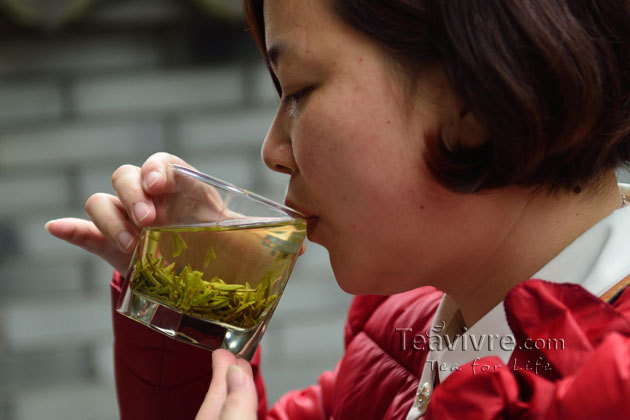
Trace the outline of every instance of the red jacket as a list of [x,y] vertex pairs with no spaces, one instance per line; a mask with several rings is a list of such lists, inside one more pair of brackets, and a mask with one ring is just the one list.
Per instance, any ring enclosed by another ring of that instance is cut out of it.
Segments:
[[[169,338],[113,311],[114,347],[114,365],[118,400],[121,420],[157,420],[161,419],[176,420],[194,419],[208,389],[212,373],[210,352]],[[263,383],[259,371],[260,357],[258,351],[251,362],[258,389],[259,412],[263,413],[267,410]],[[122,284],[122,277],[115,271],[112,283],[112,307],[116,308]]]
[[[472,374],[471,368],[455,372],[435,389],[426,416],[431,419],[558,418],[628,418],[630,410],[630,291],[626,291],[613,305],[606,304],[576,285],[555,285],[539,281],[528,281],[514,288],[506,299],[506,313],[516,338],[554,336],[573,337],[562,352],[541,355],[553,365],[552,373],[540,374],[504,365],[496,358],[482,359],[482,363],[489,363],[500,367],[484,374]],[[267,413],[263,383],[258,371],[259,355],[254,356],[253,365],[259,392],[259,418],[303,420],[318,419],[404,419],[414,401],[419,379],[427,353],[401,344],[401,334],[396,328],[410,328],[414,331],[427,331],[443,294],[430,286],[388,297],[363,296],[355,298],[350,309],[345,332],[345,353],[334,371],[322,373],[318,384],[286,395]],[[114,313],[116,379],[122,419],[193,419],[207,390],[211,375],[210,353],[170,339]],[[114,275],[112,299],[116,303],[120,287],[120,276]],[[525,359],[520,351],[515,351],[513,358]]]
[[[424,352],[400,350],[400,334],[394,331],[397,326],[410,327],[418,331],[428,329],[443,293],[428,287],[389,297],[356,297],[351,306],[345,332],[346,355],[338,364],[334,372],[324,372],[319,379],[319,384],[300,391],[292,391],[283,397],[267,413],[263,382],[259,372],[259,353],[254,357],[252,364],[258,389],[260,419],[352,419],[356,418],[403,419],[414,399],[419,375],[426,356]],[[171,339],[114,312],[114,347],[116,380],[121,420],[172,419],[182,420],[194,418],[208,388],[211,377],[211,356],[209,352]],[[116,272],[112,284],[112,304],[117,304],[122,280]]]

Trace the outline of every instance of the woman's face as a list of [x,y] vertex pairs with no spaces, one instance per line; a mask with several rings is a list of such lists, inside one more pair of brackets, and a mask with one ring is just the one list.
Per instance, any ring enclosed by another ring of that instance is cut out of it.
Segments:
[[376,43],[344,23],[331,13],[325,0],[266,0],[264,11],[266,43],[273,70],[282,88],[282,99],[276,116],[263,145],[263,159],[271,169],[291,174],[286,203],[309,215],[308,233],[309,239],[327,248],[337,281],[345,291],[355,294],[389,294],[406,290],[425,284],[432,284],[451,267],[456,270],[463,253],[471,253],[462,237],[480,234],[485,227],[475,226],[475,217],[485,215],[481,206],[465,206],[463,196],[445,190],[429,176],[423,158],[425,133],[456,111],[456,100],[440,69],[435,67],[420,72],[413,92],[405,91],[404,77]]

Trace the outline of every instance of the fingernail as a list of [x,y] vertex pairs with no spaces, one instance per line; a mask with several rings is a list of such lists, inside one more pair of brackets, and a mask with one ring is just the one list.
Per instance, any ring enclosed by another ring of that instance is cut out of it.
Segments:
[[149,189],[161,178],[161,173],[158,171],[151,171],[147,176],[145,181],[146,185],[146,188]]
[[46,223],[44,227],[49,233],[50,231],[49,227],[51,223],[53,223],[56,219],[52,220],[51,220]]
[[244,379],[244,373],[241,368],[236,365],[232,365],[228,367],[227,372],[226,383],[227,381],[228,394],[238,389],[243,385]]
[[122,231],[118,236],[118,241],[123,251],[125,251],[130,247],[132,243],[134,238],[133,237],[130,233],[126,231]]
[[141,201],[141,202],[136,203],[134,206],[134,216],[137,222],[141,222],[145,219],[146,219],[149,214],[151,210],[147,203]]

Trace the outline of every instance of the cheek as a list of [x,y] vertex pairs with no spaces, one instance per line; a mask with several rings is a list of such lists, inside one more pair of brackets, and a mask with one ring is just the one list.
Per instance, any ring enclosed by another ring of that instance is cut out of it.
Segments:
[[[316,103],[310,103],[295,128],[294,151],[299,168],[325,221],[335,233],[336,254],[359,253],[363,255],[375,254],[374,250],[365,249],[376,243],[381,243],[393,250],[405,242],[401,237],[408,229],[410,221],[418,217],[426,195],[433,196],[431,184],[427,178],[422,160],[422,140],[411,134],[401,119],[398,109],[394,105],[386,106],[380,101],[381,108],[358,101],[351,104],[338,101],[338,106],[320,106]],[[380,257],[383,253],[378,253],[372,257]]]
[[427,175],[422,156],[424,144],[423,135],[431,120],[430,115],[418,113],[410,128],[393,96],[367,90],[361,93],[345,94],[352,100],[345,100],[341,95],[313,97],[293,126],[292,137],[294,155],[301,173],[321,214],[322,222],[319,239],[329,252],[338,282],[343,289],[352,293],[384,292],[387,283],[387,292],[398,290],[408,264],[392,265],[392,261],[416,261],[424,238],[435,238],[435,223],[442,222],[443,211],[436,211],[436,207],[448,208],[441,197],[443,190]]
[[[362,92],[336,92],[332,95],[325,92],[309,101],[302,114],[294,127],[293,138],[293,145],[297,163],[304,174],[335,178],[336,184],[355,181],[361,186],[373,184],[378,185],[380,180],[398,176],[402,167],[409,171],[412,159],[414,165],[419,161],[413,157],[420,156],[419,141],[408,137],[409,130],[401,118],[399,107],[389,99],[369,90]],[[353,193],[361,193],[361,188]]]

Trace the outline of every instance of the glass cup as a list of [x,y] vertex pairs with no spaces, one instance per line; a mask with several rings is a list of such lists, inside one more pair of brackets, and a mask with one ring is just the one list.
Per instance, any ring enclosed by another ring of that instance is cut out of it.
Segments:
[[249,361],[254,353],[283,292],[306,235],[306,221],[297,211],[217,179],[182,166],[172,164],[168,169],[173,172],[175,182],[168,194],[156,199],[156,225],[142,230],[126,276],[117,311],[124,315],[172,338],[210,350],[224,348]]

